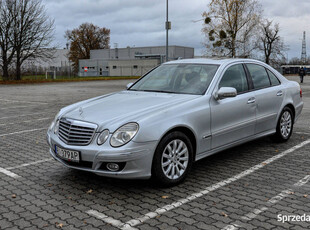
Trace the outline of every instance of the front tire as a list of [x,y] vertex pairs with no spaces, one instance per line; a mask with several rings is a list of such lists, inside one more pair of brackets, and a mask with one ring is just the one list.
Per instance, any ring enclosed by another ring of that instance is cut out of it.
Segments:
[[193,148],[191,142],[187,136],[184,133],[177,131],[168,134],[161,140],[156,149],[155,154],[153,159],[152,170],[152,174],[153,178],[157,181],[159,185],[164,186],[171,186],[176,185],[184,181],[191,168],[193,161]]
[[285,107],[282,111],[279,118],[277,125],[276,132],[273,137],[273,140],[277,142],[284,142],[288,141],[292,134],[293,128],[294,118],[292,110],[288,107]]

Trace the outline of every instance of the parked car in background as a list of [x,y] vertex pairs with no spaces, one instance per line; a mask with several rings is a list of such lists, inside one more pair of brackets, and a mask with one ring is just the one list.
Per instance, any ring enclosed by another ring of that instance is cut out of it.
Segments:
[[47,135],[47,140],[50,147],[50,154],[57,160],[67,167],[92,172],[103,176],[119,178],[148,178],[153,177],[163,185],[174,185],[183,181],[191,169],[193,162],[223,150],[270,134],[274,140],[283,142],[288,140],[292,133],[294,124],[300,115],[303,107],[302,94],[299,84],[288,80],[271,67],[259,61],[247,59],[230,59],[220,60],[198,59],[189,59],[168,62],[161,65],[151,71],[131,85],[126,90],[101,96],[74,104],[61,109],[48,130]]

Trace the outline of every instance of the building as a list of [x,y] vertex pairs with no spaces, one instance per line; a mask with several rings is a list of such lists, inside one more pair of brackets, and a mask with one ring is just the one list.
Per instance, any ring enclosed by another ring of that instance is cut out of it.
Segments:
[[69,60],[68,58],[68,54],[69,50],[67,49],[47,49],[46,51],[47,53],[45,58],[36,57],[34,58],[30,58],[25,61],[22,66],[22,71],[34,74],[44,74],[47,72],[57,72],[58,75],[66,73],[67,74],[72,72],[72,64]]
[[108,60],[102,59],[84,59],[79,61],[79,76],[141,76],[149,70],[155,67],[161,63],[158,59],[106,59]]
[[[79,60],[79,76],[141,76],[153,68],[165,61],[166,46],[154,46],[152,47],[132,47],[122,48],[106,49],[90,50],[90,59],[85,59]],[[180,58],[184,59],[189,58],[194,58],[194,48],[189,47],[177,46],[169,46],[169,60],[175,60]]]

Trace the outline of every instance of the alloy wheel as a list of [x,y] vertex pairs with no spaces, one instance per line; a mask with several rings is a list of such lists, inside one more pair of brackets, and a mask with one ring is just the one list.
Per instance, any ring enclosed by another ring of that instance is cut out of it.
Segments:
[[186,145],[182,140],[178,139],[170,141],[167,146],[165,148],[162,155],[161,164],[162,169],[166,177],[170,179],[177,179],[181,177],[183,175],[187,168],[189,160],[189,153],[188,149]]
[[285,111],[282,115],[280,123],[280,127],[281,133],[284,138],[287,138],[290,134],[292,126],[292,121],[291,114],[287,111]]

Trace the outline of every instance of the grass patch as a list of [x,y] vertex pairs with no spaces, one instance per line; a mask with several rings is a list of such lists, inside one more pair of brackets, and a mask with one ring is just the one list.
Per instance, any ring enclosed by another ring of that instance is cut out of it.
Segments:
[[38,75],[36,76],[22,76],[22,80],[14,80],[4,81],[0,76],[0,84],[23,84],[32,83],[30,84],[38,83],[65,82],[70,82],[89,81],[108,80],[120,80],[133,79],[137,79],[141,77],[133,76],[118,76],[98,77],[73,77],[61,76],[57,76],[55,80],[50,78],[46,79],[45,75]]

